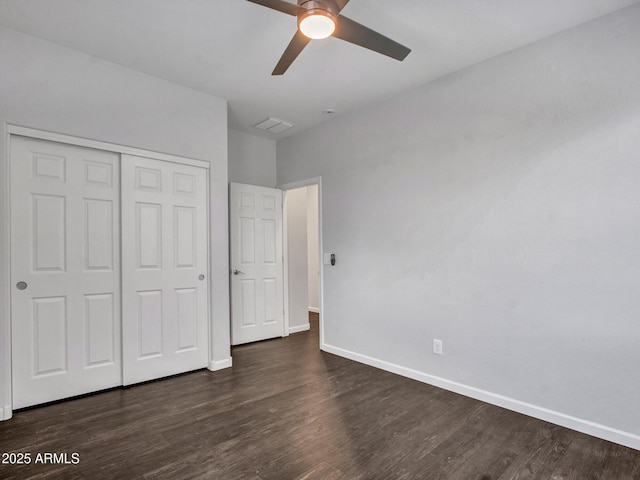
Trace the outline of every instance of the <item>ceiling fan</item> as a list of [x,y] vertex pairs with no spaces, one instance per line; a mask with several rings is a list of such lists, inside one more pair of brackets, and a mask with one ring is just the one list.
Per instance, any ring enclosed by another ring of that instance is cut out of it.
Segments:
[[313,39],[320,39],[332,36],[369,49],[401,61],[410,53],[410,49],[340,14],[340,12],[350,0],[298,0],[296,4],[281,0],[247,0],[249,1],[297,17],[298,23],[298,29],[271,75],[283,75],[289,67],[309,42]]

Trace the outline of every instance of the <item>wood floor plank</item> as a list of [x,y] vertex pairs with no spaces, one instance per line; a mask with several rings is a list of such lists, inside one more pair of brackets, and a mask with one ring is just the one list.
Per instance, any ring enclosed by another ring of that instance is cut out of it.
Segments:
[[559,426],[531,419],[533,423],[527,433],[527,437],[522,444],[516,445],[520,454],[497,480],[546,480],[550,478],[574,438],[575,432]]
[[573,440],[558,465],[551,476],[551,480],[600,480],[605,468],[607,457],[611,450],[611,443],[584,435],[575,435]]
[[404,480],[640,480],[640,452],[588,436],[342,358],[318,350],[317,314],[311,317],[311,331],[233,348],[233,368],[217,372],[203,370],[126,388],[116,389],[51,405],[16,412],[11,420],[0,423],[0,452],[79,452],[80,464],[0,465],[0,479],[147,480],[292,480]]
[[640,461],[636,452],[632,450],[619,445],[611,444],[609,454],[606,459],[602,474],[601,473],[600,480],[607,480],[611,479],[622,480],[640,480]]

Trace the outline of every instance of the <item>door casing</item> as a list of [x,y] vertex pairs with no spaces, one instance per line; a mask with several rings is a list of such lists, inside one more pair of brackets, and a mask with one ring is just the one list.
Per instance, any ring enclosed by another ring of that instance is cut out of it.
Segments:
[[[284,191],[285,200],[287,191],[313,185],[317,185],[318,189],[318,235],[319,271],[320,275],[319,284],[319,325],[320,329],[319,340],[319,347],[322,351],[325,344],[324,336],[324,265],[322,260],[323,252],[322,207],[322,177],[313,177],[308,179],[279,185],[276,187]],[[289,318],[289,304],[290,288],[288,274],[288,265],[287,227],[287,216],[283,214],[283,245],[284,267],[284,319],[285,331],[288,332],[290,323]]]

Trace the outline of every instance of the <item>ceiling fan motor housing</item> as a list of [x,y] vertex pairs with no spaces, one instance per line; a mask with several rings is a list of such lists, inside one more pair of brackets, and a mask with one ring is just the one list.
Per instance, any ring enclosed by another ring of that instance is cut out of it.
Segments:
[[334,0],[318,0],[314,1],[310,0],[298,0],[298,5],[304,8],[309,9],[313,9],[315,8],[320,9],[327,10],[336,15],[339,13],[339,8]]
[[329,17],[335,23],[339,10],[336,4],[331,0],[316,1],[310,0],[299,0],[298,3],[305,10],[298,15],[298,24],[305,18],[312,15],[323,15]]
[[333,11],[331,6],[335,7],[333,0],[326,1],[310,1],[302,2],[297,17],[298,29],[307,37],[313,39],[321,39],[326,38],[332,34],[335,30],[339,11],[336,7]]

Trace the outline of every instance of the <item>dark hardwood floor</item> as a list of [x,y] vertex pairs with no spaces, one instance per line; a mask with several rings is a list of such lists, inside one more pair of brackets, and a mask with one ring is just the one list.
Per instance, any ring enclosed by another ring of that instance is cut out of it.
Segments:
[[[13,419],[0,423],[0,452],[30,452],[31,465],[0,465],[0,479],[226,479],[275,480],[302,479],[567,480],[640,480],[640,452],[578,433],[329,354],[318,350],[317,316],[310,331],[278,339],[233,348],[233,368],[213,373],[205,370],[124,389],[118,389],[39,408],[16,412]],[[73,461],[72,453],[79,454],[79,464],[35,464],[36,454],[66,453],[68,463]]]

